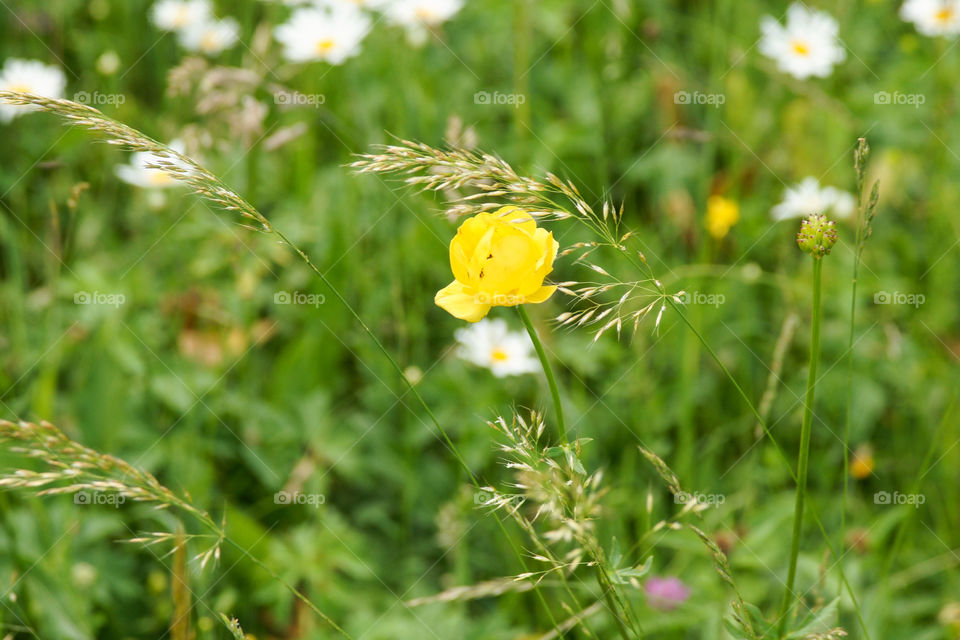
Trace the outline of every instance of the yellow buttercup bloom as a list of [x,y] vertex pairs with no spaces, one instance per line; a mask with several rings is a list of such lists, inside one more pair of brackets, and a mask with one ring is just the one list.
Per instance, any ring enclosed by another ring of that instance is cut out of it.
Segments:
[[717,195],[713,195],[708,198],[707,205],[706,227],[711,236],[720,240],[727,235],[730,229],[739,219],[739,207],[736,201]]
[[869,446],[863,445],[856,449],[851,460],[849,469],[852,476],[857,479],[864,479],[869,477],[872,473],[875,467],[875,461],[872,450]]
[[543,284],[544,278],[551,273],[559,246],[551,232],[537,226],[533,217],[522,209],[508,205],[492,213],[484,212],[468,219],[462,223],[450,245],[450,261],[455,281],[435,294],[435,303],[455,317],[471,322],[476,322],[486,316],[492,306],[516,306],[521,304],[545,302],[557,288]]

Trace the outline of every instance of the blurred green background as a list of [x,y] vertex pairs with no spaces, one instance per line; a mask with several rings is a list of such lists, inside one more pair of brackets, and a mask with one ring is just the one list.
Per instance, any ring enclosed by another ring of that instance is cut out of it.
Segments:
[[[747,0],[474,0],[419,47],[381,20],[356,56],[340,66],[286,64],[268,32],[290,13],[279,3],[217,2],[217,13],[241,22],[241,44],[200,64],[149,22],[144,0],[28,0],[0,5],[0,60],[30,57],[65,69],[68,99],[81,90],[125,97],[104,112],[160,140],[185,139],[189,150],[308,252],[409,372],[473,470],[485,483],[506,479],[487,420],[521,407],[548,408],[546,385],[533,375],[502,380],[455,357],[453,332],[463,324],[433,305],[433,293],[451,280],[446,247],[457,226],[442,215],[446,199],[415,194],[398,180],[354,175],[343,165],[391,135],[432,144],[474,144],[537,176],[548,170],[575,181],[589,202],[620,201],[650,263],[668,289],[723,294],[722,305],[690,305],[685,311],[756,404],[768,386],[775,344],[788,315],[801,319],[782,363],[769,413],[773,432],[792,460],[799,436],[808,343],[810,261],[793,244],[798,221],[773,223],[769,213],[787,187],[808,176],[853,193],[853,150],[860,135],[872,145],[870,179],[881,179],[880,207],[859,280],[850,447],[871,446],[876,468],[852,482],[843,562],[873,638],[957,638],[960,627],[960,426],[950,403],[959,381],[960,127],[956,126],[960,52],[951,40],[921,37],[897,16],[898,1],[816,3],[836,16],[848,56],[829,78],[797,82],[756,51],[761,16],[782,16],[788,3]],[[465,473],[349,314],[274,237],[248,230],[180,188],[157,195],[123,184],[113,172],[129,156],[46,114],[27,114],[0,126],[0,399],[4,418],[52,421],[76,440],[141,466],[226,521],[229,534],[359,638],[531,638],[552,628],[540,602],[530,593],[409,608],[408,599],[523,571],[510,545],[525,546],[524,534],[508,525],[509,539],[475,501]],[[530,310],[558,361],[571,429],[592,440],[584,454],[608,487],[600,538],[633,541],[651,525],[644,504],[652,491],[657,520],[678,508],[636,449],[642,443],[667,461],[690,489],[727,497],[697,525],[722,540],[747,599],[773,614],[785,578],[793,493],[789,476],[730,383],[675,313],[667,311],[657,332],[649,319],[632,340],[557,329],[549,321],[570,302],[560,295]],[[175,526],[173,517],[141,506],[79,507],[70,499],[1,493],[0,503],[0,636],[58,638],[164,638],[172,613],[168,550],[121,543],[142,531]],[[813,439],[810,498],[832,536],[839,538],[853,225],[839,223],[840,243],[826,261],[822,375]],[[191,571],[196,638],[226,638],[215,612],[229,612],[256,638],[331,638],[330,631],[263,571],[227,547],[217,568]],[[653,573],[678,576],[693,589],[690,600],[673,613],[655,611],[636,598],[651,638],[721,638],[731,595],[696,537],[678,532],[664,534],[653,551]],[[807,521],[798,579],[806,592],[833,563],[818,531]],[[705,200],[716,192],[739,202],[741,219],[722,240],[706,234]],[[876,491],[911,493],[916,485],[926,500],[920,508],[875,504]],[[274,493],[289,488],[326,497],[323,506],[275,504]],[[277,87],[325,97],[321,105],[277,105]],[[327,295],[317,306],[273,303],[278,291]],[[677,91],[723,94],[723,105],[676,104]],[[923,105],[876,104],[877,91],[923,94]],[[121,306],[74,304],[78,291],[125,296]],[[874,304],[877,292],[921,294],[923,305]],[[476,92],[523,95],[523,105],[477,103]],[[584,239],[569,223],[550,224],[562,245]],[[250,75],[209,82],[214,66],[242,68]],[[842,601],[840,624],[863,638],[848,600]],[[568,259],[557,264],[556,281],[584,275]],[[109,50],[121,61],[112,73],[96,63]],[[833,570],[820,588],[827,600],[838,592]],[[512,309],[492,313],[522,328]],[[613,627],[597,618],[600,637],[613,637]],[[4,452],[5,469],[22,463]]]

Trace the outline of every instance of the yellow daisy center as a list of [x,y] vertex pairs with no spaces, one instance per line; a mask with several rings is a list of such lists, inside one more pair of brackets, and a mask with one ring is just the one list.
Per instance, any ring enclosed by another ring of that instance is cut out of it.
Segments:
[[939,22],[949,22],[954,16],[954,9],[949,7],[944,7],[938,11],[935,15],[935,19]]
[[13,92],[22,93],[33,93],[33,88],[29,85],[25,83],[19,83],[17,84],[13,84],[6,87],[6,90]]
[[793,41],[792,45],[793,52],[801,56],[806,56],[810,54],[810,50],[806,43],[801,41]]
[[329,52],[334,48],[336,44],[335,40],[330,38],[319,40],[316,44],[316,50],[318,54],[325,54]]
[[174,26],[178,27],[182,27],[186,25],[189,19],[189,10],[187,6],[179,6],[176,11],[173,21]]
[[496,362],[502,362],[508,360],[509,356],[506,351],[498,347],[493,349],[491,356],[492,360]]
[[418,19],[424,22],[431,22],[435,17],[435,13],[431,10],[427,8],[421,7],[416,9],[416,15]]
[[173,183],[174,179],[168,172],[154,169],[149,172],[148,180],[151,185],[159,187],[169,185]]
[[219,40],[217,37],[216,33],[211,31],[204,34],[204,35],[201,41],[201,48],[205,51],[213,51],[219,48]]

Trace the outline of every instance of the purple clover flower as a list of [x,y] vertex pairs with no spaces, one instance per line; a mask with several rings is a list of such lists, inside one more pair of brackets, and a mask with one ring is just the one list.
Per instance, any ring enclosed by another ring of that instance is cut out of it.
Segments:
[[670,611],[686,601],[690,595],[690,589],[677,577],[652,577],[644,583],[644,590],[650,607],[663,611]]

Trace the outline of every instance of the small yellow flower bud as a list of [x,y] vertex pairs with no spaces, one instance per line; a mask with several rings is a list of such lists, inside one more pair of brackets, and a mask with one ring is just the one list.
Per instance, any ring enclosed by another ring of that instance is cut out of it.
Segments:
[[731,228],[739,219],[739,207],[736,201],[717,195],[712,195],[708,198],[707,205],[706,227],[711,236],[719,240],[725,237]]
[[849,468],[851,476],[857,479],[866,479],[872,474],[875,467],[875,460],[871,448],[865,444],[856,449],[851,459]]
[[801,229],[797,236],[797,242],[800,249],[818,259],[825,255],[829,254],[832,248],[838,239],[834,222],[827,219],[823,214],[813,214],[801,222]]

